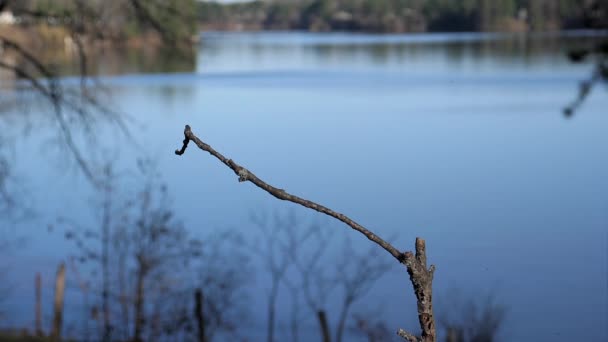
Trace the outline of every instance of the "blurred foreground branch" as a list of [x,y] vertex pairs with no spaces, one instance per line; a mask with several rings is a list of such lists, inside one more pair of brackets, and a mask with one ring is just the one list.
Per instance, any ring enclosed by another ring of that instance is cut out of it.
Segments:
[[[580,82],[577,96],[564,108],[563,112],[566,117],[572,117],[584,102],[596,84],[601,83],[608,84],[608,40],[604,40],[595,46],[569,51],[567,56],[572,63],[580,63],[590,61],[595,65],[591,74],[588,78]],[[589,0],[581,3],[585,27],[591,29],[604,31],[608,29],[608,2],[604,0]]]
[[[83,138],[93,142],[87,146],[99,145],[94,139],[97,131],[96,122],[107,122],[117,126],[125,136],[129,136],[124,114],[117,111],[108,97],[111,93],[96,76],[100,71],[96,69],[95,56],[102,54],[103,49],[141,45],[171,49],[172,54],[190,58],[192,54],[192,44],[197,33],[195,18],[192,13],[195,5],[195,0],[114,0],[110,1],[94,0],[66,0],[62,1],[24,0],[0,0],[0,12],[14,14],[15,22],[8,25],[0,25],[0,74],[0,83],[4,87],[4,78],[11,80],[5,84],[14,88],[21,94],[33,95],[35,99],[43,100],[41,110],[47,110],[62,146],[74,157],[77,165],[95,186],[102,186],[102,180],[96,177],[91,152],[78,143]],[[55,51],[66,52],[66,58],[73,61],[74,72],[78,79],[77,83],[65,81],[66,72],[59,65],[60,58],[50,53]],[[31,101],[23,101],[18,104],[24,106]],[[0,187],[3,179],[0,169]],[[1,195],[0,200],[8,201]],[[0,107],[0,115],[5,110]]]
[[583,50],[570,51],[568,55],[569,59],[574,63],[580,63],[588,59],[594,58],[595,66],[591,74],[587,79],[580,82],[579,87],[578,95],[564,110],[564,115],[567,117],[571,117],[580,107],[591,92],[594,86],[598,83],[604,83],[608,82],[608,41],[607,41],[591,49]]
[[359,232],[386,251],[406,267],[417,298],[417,306],[420,326],[422,333],[420,338],[399,329],[398,335],[409,341],[436,342],[436,331],[432,305],[432,282],[435,269],[434,264],[427,268],[427,260],[425,242],[422,238],[416,238],[415,253],[409,252],[401,252],[389,243],[345,215],[317,203],[291,194],[282,189],[273,186],[263,181],[250,171],[232,160],[227,158],[197,137],[192,131],[190,126],[186,125],[184,131],[184,138],[182,148],[174,152],[178,155],[183,155],[192,140],[200,149],[209,153],[231,169],[238,176],[239,183],[248,181],[278,199],[288,201],[325,214],[345,223],[353,229]]

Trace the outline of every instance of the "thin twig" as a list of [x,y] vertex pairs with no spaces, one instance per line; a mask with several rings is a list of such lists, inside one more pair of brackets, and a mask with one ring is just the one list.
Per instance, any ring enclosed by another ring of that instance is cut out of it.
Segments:
[[232,160],[227,158],[199,139],[192,131],[189,125],[185,125],[183,145],[181,149],[174,152],[178,155],[183,155],[187,148],[189,141],[193,141],[200,149],[206,151],[230,168],[239,178],[239,182],[244,182],[248,181],[277,198],[283,200],[298,204],[311,209],[335,218],[345,223],[352,228],[366,236],[370,240],[377,244],[402,263],[404,259],[404,254],[378,236],[345,215],[334,211],[324,206],[319,204],[288,193],[284,190],[272,186],[262,180],[249,170],[239,165]]

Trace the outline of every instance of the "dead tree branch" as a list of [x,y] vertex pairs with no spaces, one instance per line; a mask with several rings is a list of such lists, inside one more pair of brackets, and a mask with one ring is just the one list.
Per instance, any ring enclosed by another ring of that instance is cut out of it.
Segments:
[[422,332],[420,339],[400,329],[398,335],[409,341],[436,342],[436,331],[432,305],[432,282],[435,269],[434,264],[427,268],[427,260],[425,242],[422,238],[416,238],[415,255],[411,252],[403,253],[386,241],[345,215],[314,202],[291,194],[282,189],[273,186],[263,181],[250,171],[232,160],[227,158],[197,137],[192,131],[190,125],[185,125],[183,145],[175,154],[180,156],[184,154],[190,141],[194,142],[200,149],[207,152],[231,169],[238,176],[239,183],[248,181],[278,199],[291,202],[330,216],[346,224],[363,235],[386,251],[406,267],[416,295],[419,321]]
[[206,151],[218,159],[232,170],[239,178],[239,182],[250,182],[278,199],[288,201],[322,213],[335,218],[345,223],[353,229],[363,234],[370,240],[377,244],[388,252],[399,261],[402,262],[405,255],[381,238],[345,215],[334,211],[324,206],[288,193],[284,189],[280,189],[270,185],[259,178],[253,173],[247,169],[239,165],[231,159],[227,158],[197,137],[191,130],[190,126],[186,124],[184,132],[185,138],[181,149],[174,152],[179,156],[184,154],[188,145],[189,141],[193,141],[201,150]]

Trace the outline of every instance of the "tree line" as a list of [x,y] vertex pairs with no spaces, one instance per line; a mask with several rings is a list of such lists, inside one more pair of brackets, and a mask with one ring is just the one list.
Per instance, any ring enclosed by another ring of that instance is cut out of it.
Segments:
[[587,27],[585,15],[595,3],[590,1],[562,0],[369,0],[276,0],[226,4],[204,1],[198,3],[198,19],[202,28],[216,30],[285,30],[326,31],[356,31],[386,33],[393,32],[484,31],[540,31],[581,28]]
[[196,35],[195,0],[173,0],[169,1],[159,0],[114,0],[110,1],[98,0],[83,1],[67,0],[0,0],[0,11],[10,11],[17,19],[17,27],[28,28],[37,28],[39,32],[44,29],[62,29],[62,33],[67,36],[75,32],[85,36],[89,40],[123,40],[151,34],[159,36],[165,40],[175,41],[184,37]]

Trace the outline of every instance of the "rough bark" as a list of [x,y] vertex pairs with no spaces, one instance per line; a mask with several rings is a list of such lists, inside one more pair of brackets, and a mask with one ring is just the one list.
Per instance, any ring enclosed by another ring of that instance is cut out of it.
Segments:
[[427,268],[427,261],[425,241],[417,237],[415,245],[416,254],[414,255],[410,252],[405,252],[405,263],[417,300],[417,305],[419,322],[422,332],[421,338],[412,339],[413,335],[409,334],[402,330],[399,331],[399,335],[409,341],[436,342],[436,330],[432,304],[432,282],[435,268],[434,264]]
[[334,211],[324,206],[309,200],[290,194],[283,189],[277,188],[263,181],[250,171],[224,156],[199,138],[193,133],[190,126],[186,125],[184,131],[184,138],[182,148],[175,151],[175,155],[184,155],[190,141],[194,142],[200,149],[209,153],[233,171],[238,177],[239,182],[250,182],[261,189],[278,199],[291,202],[319,212],[339,220],[360,233],[386,251],[401,263],[405,265],[416,295],[419,322],[422,333],[420,338],[401,329],[396,334],[409,341],[436,342],[436,331],[432,305],[432,281],[435,268],[434,264],[427,268],[427,259],[424,239],[416,238],[415,255],[411,252],[402,252],[369,230],[343,214]]

